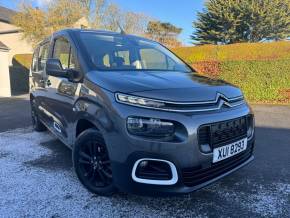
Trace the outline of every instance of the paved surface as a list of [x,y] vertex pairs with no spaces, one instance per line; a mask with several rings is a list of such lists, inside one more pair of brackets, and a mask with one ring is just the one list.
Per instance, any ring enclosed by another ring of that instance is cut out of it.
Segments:
[[21,96],[10,98],[0,98],[0,132],[6,131],[11,129],[20,128],[26,127],[31,125],[30,113],[30,109],[29,96],[27,95],[23,95]]
[[[254,162],[237,172],[225,178],[211,186],[191,194],[179,197],[163,198],[144,197],[120,193],[109,198],[97,196],[89,193],[79,183],[72,169],[71,160],[71,152],[51,135],[47,133],[35,133],[29,127],[0,133],[0,217],[122,217],[126,216],[149,217],[267,217],[290,217],[290,107],[268,106],[254,106],[257,127],[256,132],[257,139]],[[6,124],[2,122],[2,113],[1,115],[0,129],[5,129]],[[21,107],[20,111],[28,110]],[[29,121],[24,124],[29,126]],[[0,100],[0,108],[3,104]]]

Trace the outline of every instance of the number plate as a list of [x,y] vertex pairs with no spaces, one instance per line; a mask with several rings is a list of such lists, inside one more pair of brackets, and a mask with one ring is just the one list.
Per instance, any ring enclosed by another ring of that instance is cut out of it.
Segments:
[[231,144],[216,148],[213,151],[213,163],[215,163],[223,160],[233,156],[245,150],[246,150],[247,146],[247,138],[240,140],[236,142],[232,143]]

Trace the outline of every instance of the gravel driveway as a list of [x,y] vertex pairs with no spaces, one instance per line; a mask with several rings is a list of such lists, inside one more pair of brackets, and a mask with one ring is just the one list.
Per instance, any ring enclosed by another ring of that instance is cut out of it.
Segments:
[[34,133],[31,128],[17,129],[0,133],[0,217],[128,217],[234,217],[290,217],[290,107],[255,106],[257,130],[257,140],[255,154],[256,160],[241,170],[225,178],[211,186],[191,194],[178,197],[162,198],[144,197],[120,193],[110,197],[102,197],[91,194],[80,185],[72,169],[70,150],[58,141],[49,133]]

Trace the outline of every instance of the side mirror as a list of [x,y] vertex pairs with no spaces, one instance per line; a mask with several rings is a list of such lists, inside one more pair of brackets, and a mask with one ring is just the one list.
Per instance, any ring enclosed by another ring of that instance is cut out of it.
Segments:
[[57,77],[61,77],[66,78],[71,82],[77,83],[82,81],[83,78],[81,73],[79,71],[72,69],[63,69],[60,60],[58,59],[51,58],[46,61],[46,71],[47,75],[49,75]]
[[72,69],[67,69],[67,77],[70,82],[77,83],[82,82],[83,78],[81,73],[79,71]]
[[46,69],[45,67],[47,75],[49,75],[57,77],[61,77],[68,78],[68,74],[66,70],[63,69],[61,63],[59,59],[47,59],[46,64]]

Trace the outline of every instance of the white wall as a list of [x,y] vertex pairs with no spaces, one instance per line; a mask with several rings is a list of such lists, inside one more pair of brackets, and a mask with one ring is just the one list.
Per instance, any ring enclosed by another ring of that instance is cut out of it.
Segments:
[[0,41],[6,45],[10,49],[9,54],[9,65],[13,64],[12,63],[12,60],[15,54],[29,54],[33,53],[33,50],[31,44],[27,42],[28,41],[22,39],[23,35],[22,33],[14,33],[10,34],[0,34]]
[[10,76],[9,71],[9,51],[1,50],[0,48],[0,96],[3,97],[11,97]]
[[[31,43],[30,44],[27,40],[23,39],[23,33],[19,32],[18,33],[14,33],[0,34],[0,41],[6,45],[10,49],[9,54],[9,65],[13,64],[12,63],[12,60],[15,54],[28,54],[33,53],[33,49]],[[0,21],[0,31],[5,31],[18,30],[19,28],[11,24],[8,24]]]

